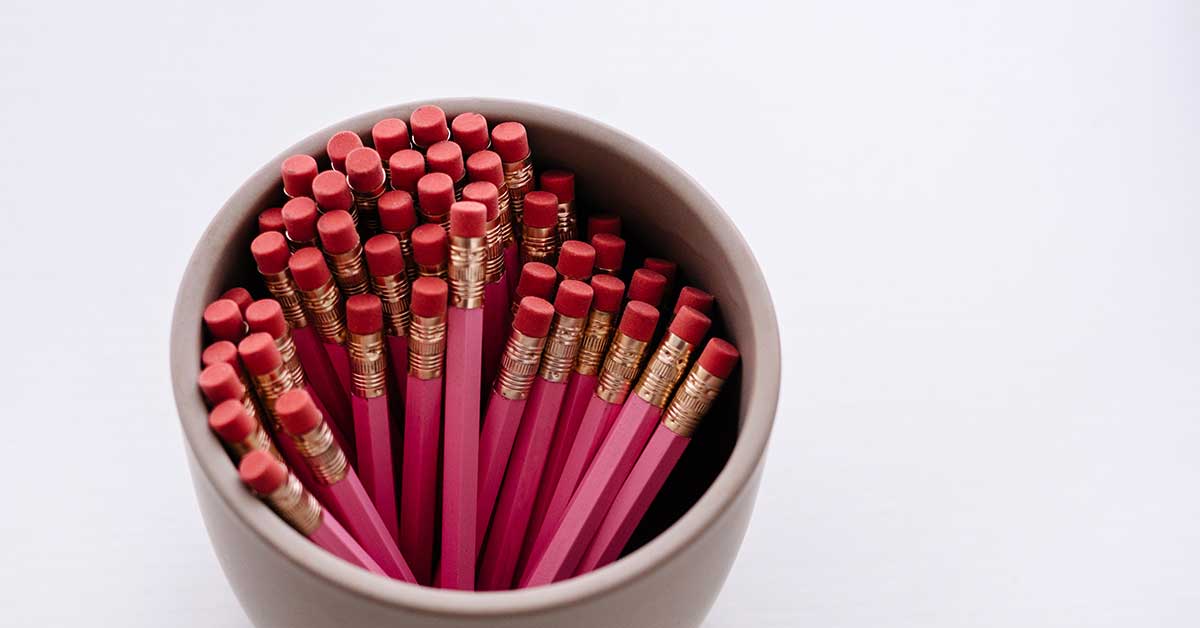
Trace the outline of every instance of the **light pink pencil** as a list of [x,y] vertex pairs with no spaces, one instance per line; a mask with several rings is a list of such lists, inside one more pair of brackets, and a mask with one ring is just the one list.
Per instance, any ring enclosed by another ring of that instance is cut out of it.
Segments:
[[388,394],[388,365],[383,333],[383,310],[381,301],[376,295],[364,294],[350,297],[346,305],[349,336],[347,346],[351,357],[352,379],[352,404],[358,455],[356,468],[371,499],[393,539],[398,538],[398,521],[393,461],[391,425]]
[[503,253],[504,242],[498,206],[498,192],[496,186],[486,181],[476,181],[466,185],[462,192],[463,199],[482,204],[486,210],[486,236],[485,281],[483,297],[483,335],[481,391],[487,390],[493,383],[497,372],[507,333],[510,305],[509,287],[505,273]]

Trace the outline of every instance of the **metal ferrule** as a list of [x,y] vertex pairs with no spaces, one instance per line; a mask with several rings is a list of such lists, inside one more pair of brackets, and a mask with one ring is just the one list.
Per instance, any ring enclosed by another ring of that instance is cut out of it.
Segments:
[[386,177],[385,175],[385,183],[375,191],[361,192],[351,187],[354,200],[353,205],[359,215],[362,224],[369,233],[375,233],[379,230],[378,207],[378,199],[387,188]]
[[556,227],[537,228],[526,225],[523,228],[523,236],[520,251],[521,263],[540,262],[553,266],[558,246]]
[[363,256],[362,244],[358,244],[350,250],[343,253],[333,254],[326,254],[333,275],[342,293],[347,297],[362,294],[367,294],[369,290],[369,280]]
[[606,355],[598,377],[596,395],[606,402],[612,404],[624,404],[632,383],[636,376],[648,344],[628,336],[617,330]]
[[675,394],[665,412],[662,421],[663,425],[679,436],[690,438],[718,395],[726,380],[714,376],[696,363]]
[[506,247],[514,241],[513,212],[511,208],[511,196],[506,185],[501,185],[498,191],[498,218],[501,224],[501,238],[503,247]]
[[464,176],[453,182],[453,188],[455,197],[455,201],[462,201],[462,192],[468,182],[468,180],[464,172]]
[[281,395],[295,388],[291,375],[285,366],[282,365],[265,374],[253,376],[255,389],[259,392],[267,413],[270,418],[272,427],[277,433],[281,428],[274,411],[275,404]]
[[312,291],[300,291],[302,302],[309,317],[323,341],[329,343],[344,344],[347,332],[344,315],[341,309],[341,294],[336,284],[331,278],[326,284]]
[[486,259],[488,252],[485,237],[467,238],[452,236],[449,243],[449,264],[448,271],[451,306],[463,309],[476,309],[482,307],[486,268]]
[[289,331],[285,331],[285,333],[279,338],[273,340],[280,354],[285,369],[291,378],[294,386],[298,388],[303,388],[307,385],[304,369],[298,357],[294,341]]
[[450,215],[448,211],[446,213],[439,215],[432,215],[427,213],[420,209],[417,209],[422,219],[421,223],[431,223],[441,225],[448,235],[450,226]]
[[291,434],[297,450],[305,459],[315,478],[324,485],[331,485],[337,483],[347,475],[348,465],[347,459],[333,437],[332,433],[327,424],[322,420],[315,428],[303,434]]
[[485,266],[485,283],[495,282],[501,275],[504,269],[504,259],[503,255],[504,245],[503,236],[501,232],[502,226],[502,218],[498,212],[496,217],[487,223],[485,238],[486,245]]
[[285,233],[285,239],[287,242],[290,252],[294,253],[303,248],[319,246],[316,238],[305,241],[294,240]]
[[256,421],[252,432],[243,440],[239,442],[226,443],[236,462],[240,462],[242,458],[251,452],[260,450],[268,453],[282,462],[283,458],[277,450],[261,423]]
[[603,359],[615,328],[613,324],[614,314],[596,309],[592,309],[589,314],[574,367],[575,372],[584,375],[596,375]]
[[369,334],[358,334],[350,332],[347,347],[351,371],[351,389],[355,396],[368,399],[382,396],[386,393],[387,381],[387,357],[382,331]]
[[668,333],[662,340],[647,364],[635,388],[635,394],[650,404],[660,408],[665,406],[675,385],[683,377],[693,346],[672,333]]
[[568,202],[558,204],[557,222],[556,226],[559,242],[565,242],[578,239],[577,216],[573,200]]
[[296,476],[289,472],[288,477],[284,484],[273,492],[262,497],[275,512],[290,525],[303,535],[309,536],[320,527],[323,510],[317,499],[305,490]]
[[422,380],[433,379],[442,376],[446,345],[446,316],[428,317],[413,315],[409,331],[408,342],[409,374]]
[[260,273],[268,290],[272,296],[280,305],[288,325],[293,329],[307,327],[308,320],[303,309],[299,293],[287,269],[276,273]]
[[524,196],[534,188],[534,177],[531,156],[527,156],[518,162],[506,162],[502,163],[504,174],[505,184],[510,194],[510,202],[512,210],[513,223],[519,228],[523,225]]
[[407,335],[411,319],[410,303],[411,285],[404,273],[398,273],[394,275],[375,275],[371,277],[373,290],[380,299],[382,304],[385,333],[391,336],[403,337]]
[[586,317],[570,317],[556,314],[553,327],[546,344],[539,371],[541,377],[551,383],[557,383],[565,381],[576,359],[585,327]]
[[416,279],[418,270],[413,258],[411,235],[411,230],[407,232],[385,232],[395,236],[399,241],[401,252],[405,262],[405,274],[410,282]]
[[435,277],[447,281],[448,279],[448,267],[444,262],[436,265],[431,265],[417,264],[417,273],[418,277]]
[[494,384],[494,390],[506,399],[515,400],[526,399],[537,373],[543,349],[547,341],[546,337],[530,337],[513,328],[508,340],[500,365],[500,369]]

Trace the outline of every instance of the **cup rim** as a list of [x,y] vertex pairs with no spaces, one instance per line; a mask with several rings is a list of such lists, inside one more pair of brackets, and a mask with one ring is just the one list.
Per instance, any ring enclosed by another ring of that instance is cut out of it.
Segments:
[[[413,612],[464,617],[510,616],[542,612],[598,596],[635,581],[703,534],[729,507],[750,480],[763,459],[776,416],[781,374],[779,331],[774,306],[763,273],[743,236],[713,198],[689,175],[654,148],[609,125],[560,108],[511,99],[461,98],[425,99],[381,108],[345,119],[316,132],[278,154],[241,185],[222,206],[201,237],[183,274],[175,305],[170,334],[170,362],[176,406],[189,455],[224,504],[251,531],[295,565],[349,594]],[[218,257],[207,253],[206,242],[222,242],[236,236],[249,206],[257,205],[265,191],[278,185],[279,165],[286,156],[297,153],[321,154],[327,136],[343,128],[362,132],[383,117],[406,117],[416,106],[433,103],[449,112],[478,111],[490,119],[537,120],[537,125],[561,127],[590,141],[613,147],[661,177],[694,210],[693,218],[729,235],[722,242],[725,256],[738,265],[746,291],[758,301],[752,311],[755,378],[743,384],[744,413],[735,445],[725,465],[698,501],[671,526],[633,553],[598,570],[543,587],[496,592],[469,592],[420,587],[371,574],[314,547],[242,487],[225,451],[207,429],[207,410],[195,383],[199,362],[200,313],[204,296],[183,288],[212,274]]]

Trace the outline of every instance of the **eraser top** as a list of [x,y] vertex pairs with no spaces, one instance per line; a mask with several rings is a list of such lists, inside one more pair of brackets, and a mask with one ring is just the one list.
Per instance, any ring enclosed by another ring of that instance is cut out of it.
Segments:
[[456,143],[448,140],[435,143],[426,150],[426,158],[430,172],[441,172],[450,176],[452,180],[457,181],[465,176],[462,148]]
[[424,156],[420,152],[410,149],[405,149],[396,152],[388,159],[388,164],[392,188],[396,190],[402,190],[414,195],[417,193],[417,182],[426,172]]
[[281,212],[287,236],[294,242],[310,242],[316,238],[316,223],[318,216],[318,209],[315,201],[308,197],[297,197],[286,202]]
[[513,323],[513,328],[528,337],[541,338],[548,335],[555,311],[554,307],[547,300],[537,297],[523,297],[520,302]]
[[624,294],[625,286],[624,282],[618,278],[608,275],[596,275],[591,278],[590,284],[594,292],[592,307],[597,310],[614,314],[619,311]]
[[596,250],[589,244],[576,240],[571,240],[562,243],[556,268],[557,272],[566,278],[584,281],[591,276],[596,259]]
[[738,362],[740,355],[735,346],[721,338],[713,338],[708,341],[696,363],[710,374],[723,379],[728,377]]
[[643,267],[658,273],[666,279],[667,283],[673,283],[677,272],[677,266],[675,262],[659,258],[648,257],[644,259]]
[[398,274],[404,271],[405,264],[399,239],[392,234],[379,234],[369,239],[364,246],[365,257],[369,272],[372,276],[389,276]]
[[711,316],[714,305],[714,297],[710,294],[697,288],[690,286],[681,289],[674,308],[674,313],[678,313],[681,308],[685,306],[691,307],[708,316]]
[[271,335],[267,333],[259,332],[248,335],[238,345],[238,354],[246,368],[252,375],[264,375],[279,367],[282,363],[281,356]]
[[353,203],[353,196],[344,174],[335,170],[328,170],[317,175],[313,182],[312,188],[314,197],[318,205],[325,211],[349,210]]
[[269,208],[260,213],[258,217],[258,224],[259,232],[262,233],[273,231],[283,232],[285,228],[282,216],[282,212],[281,208],[276,207],[274,208]]
[[566,170],[556,169],[543,172],[540,177],[540,189],[554,193],[561,203],[566,203],[574,200],[574,189],[575,185],[574,174]]
[[621,237],[610,233],[598,233],[591,238],[591,244],[596,252],[595,268],[615,271],[621,270],[626,243]]
[[489,221],[495,220],[498,215],[498,190],[496,186],[489,182],[485,181],[475,181],[468,184],[463,188],[462,197],[464,201],[472,201],[484,205],[486,212],[486,220]]
[[455,237],[466,238],[481,238],[485,236],[487,210],[483,204],[468,200],[453,203],[450,210],[450,234]]
[[236,341],[240,339],[245,331],[244,322],[241,311],[236,302],[228,299],[218,299],[207,306],[203,312],[203,321],[214,339]]
[[568,279],[560,283],[555,297],[554,308],[560,315],[575,318],[580,318],[587,315],[594,294],[591,287],[580,281]]
[[256,493],[266,495],[274,492],[284,485],[288,477],[288,471],[285,465],[268,453],[261,450],[255,450],[248,453],[241,461],[239,468],[239,475],[242,481],[250,487]]
[[291,198],[312,195],[312,183],[318,172],[318,165],[315,159],[308,155],[300,154],[287,157],[281,164],[281,176],[285,193]]
[[502,161],[499,155],[489,150],[484,150],[471,154],[466,161],[466,168],[471,181],[486,181],[496,186],[504,185],[504,178]]
[[438,142],[449,138],[449,130],[445,113],[441,108],[433,105],[422,105],[413,111],[410,117],[409,124],[414,142],[420,146],[428,147]]
[[621,228],[621,222],[620,217],[614,214],[606,213],[592,215],[588,220],[587,233],[588,239],[592,240],[597,234],[606,233],[620,236]]
[[657,309],[641,301],[630,301],[626,306],[619,325],[621,333],[636,340],[643,342],[649,342],[655,331],[660,315]]
[[385,118],[374,125],[371,131],[372,141],[376,151],[385,163],[395,152],[409,148],[410,142],[407,124],[403,120],[396,118]]
[[322,246],[327,253],[334,255],[345,253],[355,248],[359,243],[359,237],[353,219],[349,213],[341,210],[327,212],[318,219],[317,226]]
[[697,345],[703,338],[711,325],[711,321],[707,316],[688,306],[684,306],[675,315],[669,327],[668,331],[692,345]]
[[280,303],[273,299],[263,299],[254,302],[247,310],[246,315],[247,324],[252,333],[269,333],[273,339],[278,339],[284,336],[288,331],[288,326]]
[[657,308],[660,305],[666,289],[667,281],[665,277],[659,273],[648,269],[642,268],[634,271],[629,286],[629,299],[644,302]]
[[416,227],[416,217],[415,208],[411,194],[401,190],[391,190],[381,195],[377,202],[377,209],[380,223],[383,229],[390,232],[405,233]]
[[474,112],[465,112],[455,117],[451,124],[451,131],[454,139],[466,154],[471,154],[486,149],[489,144],[489,136],[486,118],[481,114]]
[[382,307],[381,300],[373,294],[358,294],[350,297],[346,302],[347,327],[352,334],[371,334],[382,331],[383,322],[382,317]]
[[288,433],[298,435],[307,433],[318,427],[321,423],[323,418],[308,392],[302,389],[294,389],[280,395],[275,404],[275,412],[279,421]]
[[557,211],[558,199],[553,193],[542,191],[531,191],[524,198],[524,212],[523,217],[524,223],[531,227],[542,228],[554,227],[557,222]]
[[450,207],[455,201],[453,181],[449,175],[439,172],[432,172],[421,177],[417,184],[418,201],[423,212],[431,216],[441,216],[447,213]]
[[508,163],[519,162],[530,155],[530,149],[526,130],[524,126],[518,122],[509,121],[498,124],[492,131],[492,140],[493,150],[500,156],[503,161]]
[[352,189],[362,192],[373,192],[377,190],[384,184],[386,176],[380,155],[373,148],[361,147],[351,151],[346,158],[345,166],[348,183]]
[[242,287],[234,287],[222,294],[220,298],[234,301],[238,306],[244,317],[246,310],[254,300],[252,296],[248,290]]
[[204,349],[201,355],[201,362],[204,367],[209,367],[218,364],[226,364],[236,370],[240,369],[236,344],[230,341],[218,341],[211,344]]
[[448,241],[446,232],[441,226],[433,223],[426,223],[415,228],[412,233],[411,239],[414,261],[420,265],[429,266],[437,266],[446,262],[448,254]]
[[228,443],[237,443],[243,441],[254,431],[254,421],[248,413],[241,399],[235,399],[231,398],[215,406],[210,413],[208,421],[209,426],[224,441]]
[[334,169],[343,173],[346,171],[345,164],[348,154],[352,151],[363,146],[361,138],[355,133],[351,131],[340,131],[332,136],[328,141],[326,147],[327,154]]
[[240,403],[245,394],[246,389],[234,367],[224,362],[219,362],[203,368],[198,378],[198,384],[209,403],[215,405],[228,400],[236,400]]
[[518,297],[526,297],[533,296],[548,300],[554,288],[557,278],[556,271],[548,265],[540,262],[530,262],[523,265],[515,292]]
[[314,290],[323,286],[331,279],[331,274],[321,251],[315,247],[307,247],[297,251],[289,258],[288,266],[298,287],[302,290]]
[[443,315],[447,310],[448,284],[440,278],[432,277],[419,277],[412,283],[411,300],[411,310],[414,315],[428,317],[437,317]]
[[260,272],[264,274],[275,274],[281,272],[286,268],[290,254],[286,239],[280,232],[270,231],[257,235],[251,244],[251,253]]

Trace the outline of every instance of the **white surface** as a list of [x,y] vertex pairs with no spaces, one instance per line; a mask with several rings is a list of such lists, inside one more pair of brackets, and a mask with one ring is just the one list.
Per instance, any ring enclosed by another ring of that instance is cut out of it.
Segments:
[[[388,104],[437,95],[493,95],[547,102],[592,116],[646,139],[703,182],[754,245],[772,284],[783,330],[787,380],[765,480],[745,546],[706,628],[812,626],[1195,626],[1199,621],[1200,350],[1198,48],[1200,4],[1177,2],[834,3],[770,10],[745,1],[719,7],[607,2],[590,14],[562,3],[523,2],[497,12],[468,1],[423,7],[396,1],[351,10],[330,2],[291,10],[258,2],[150,3],[137,7],[6,2],[0,9],[0,163],[4,360],[0,459],[6,479],[0,522],[0,601],[5,625],[247,626],[208,546],[187,477],[167,379],[167,331],[174,291],[189,253],[213,212],[248,174],[289,143],[337,119]],[[46,468],[34,459],[51,453],[62,467]]]

